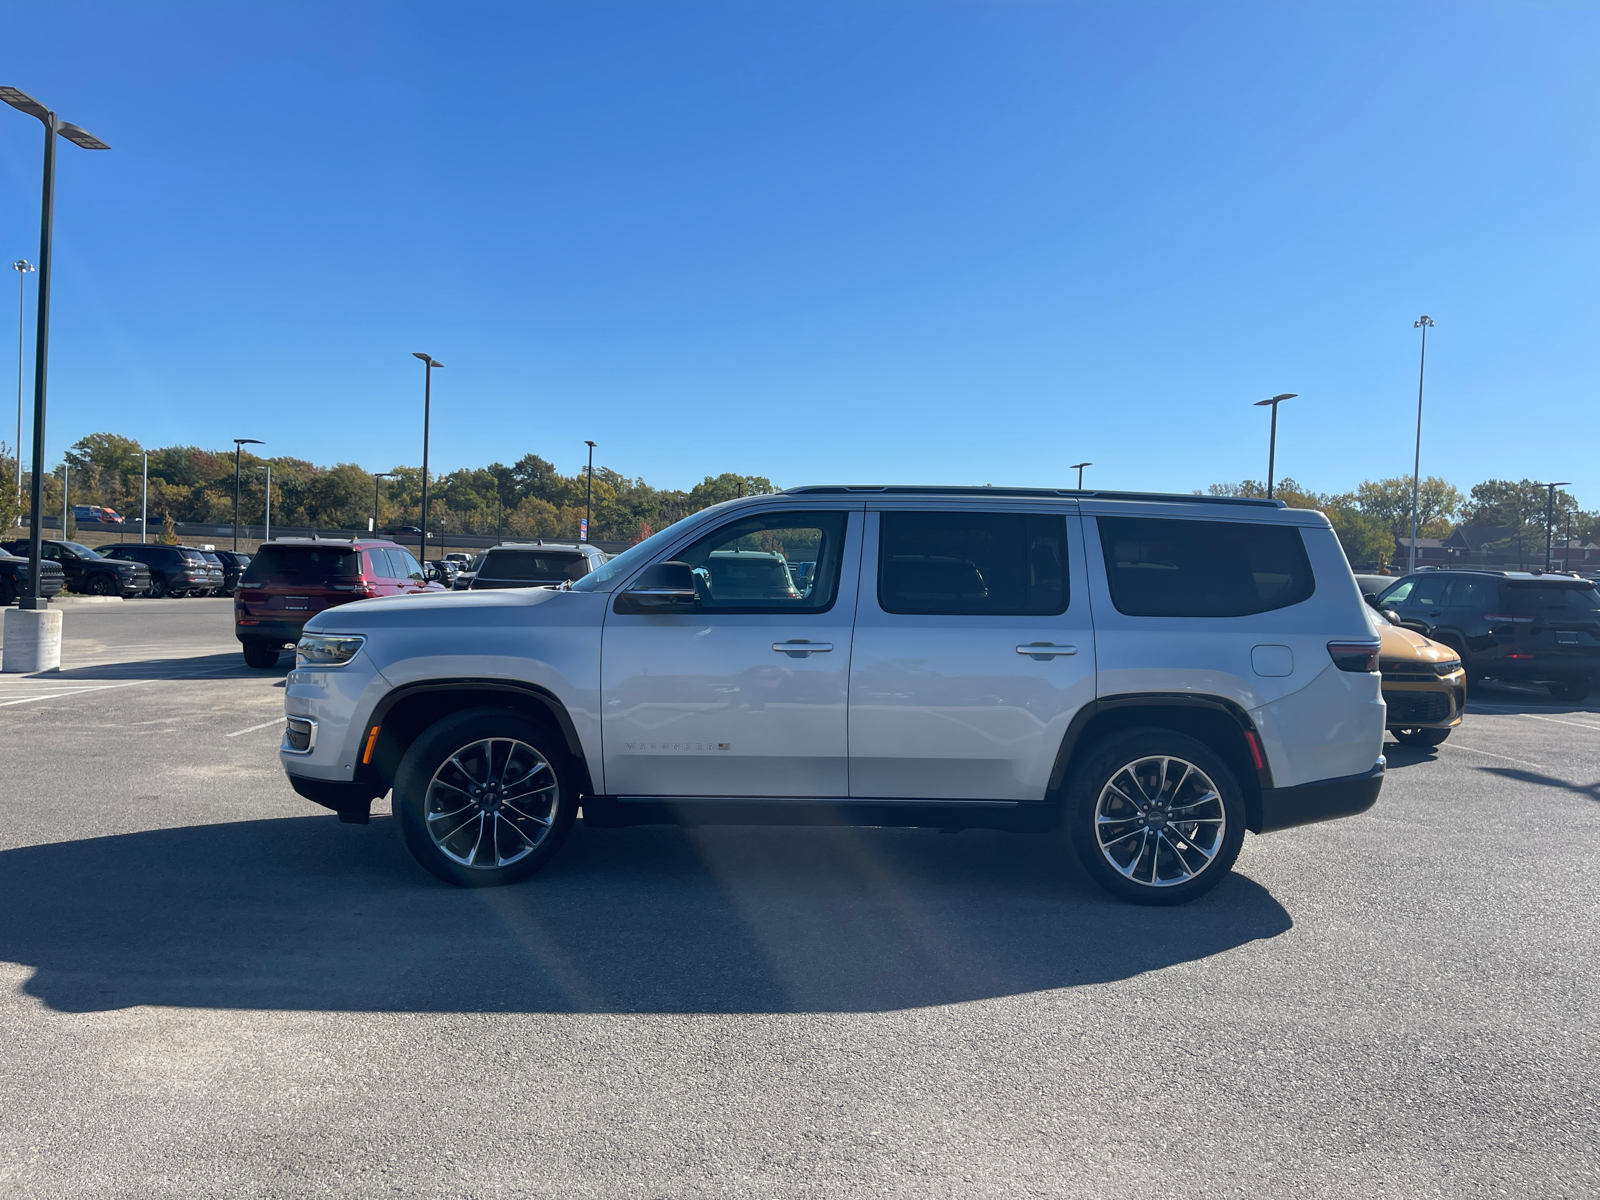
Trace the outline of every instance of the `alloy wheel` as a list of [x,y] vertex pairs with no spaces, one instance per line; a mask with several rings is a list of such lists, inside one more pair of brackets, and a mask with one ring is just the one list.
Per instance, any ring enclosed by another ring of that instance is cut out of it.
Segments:
[[470,742],[447,757],[430,779],[424,803],[425,824],[436,848],[454,863],[473,869],[490,870],[508,866],[528,856],[545,840],[555,822],[561,800],[558,779],[549,761],[534,747],[516,738],[496,737]]
[[1131,761],[1111,774],[1101,791],[1095,808],[1095,833],[1100,852],[1115,871],[1131,882],[1150,887],[1169,887],[1188,882],[1207,870],[1223,847],[1226,830],[1225,807],[1216,785],[1201,768],[1179,757],[1150,756]]

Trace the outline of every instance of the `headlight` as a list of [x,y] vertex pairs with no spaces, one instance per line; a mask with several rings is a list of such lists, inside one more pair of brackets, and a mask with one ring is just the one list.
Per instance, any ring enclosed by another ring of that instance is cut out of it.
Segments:
[[1461,660],[1456,659],[1441,661],[1435,663],[1435,671],[1440,676],[1447,676],[1454,673],[1461,668]]
[[364,637],[352,635],[330,635],[304,634],[296,647],[296,667],[338,667],[348,663],[364,643]]

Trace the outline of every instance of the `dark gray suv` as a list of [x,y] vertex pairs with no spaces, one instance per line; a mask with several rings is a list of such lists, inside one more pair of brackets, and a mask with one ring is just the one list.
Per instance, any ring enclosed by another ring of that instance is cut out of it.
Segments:
[[505,544],[488,550],[469,585],[470,590],[520,588],[559,585],[583,578],[609,559],[605,553],[588,544],[539,542],[530,544]]

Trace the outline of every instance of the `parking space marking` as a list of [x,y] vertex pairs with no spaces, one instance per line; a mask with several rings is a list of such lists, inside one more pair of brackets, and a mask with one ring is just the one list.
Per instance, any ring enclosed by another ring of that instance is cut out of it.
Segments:
[[1546,769],[1542,765],[1511,757],[1466,746],[1449,743],[1445,743],[1442,748],[1464,751],[1494,757],[1520,765],[1542,771]]
[[1527,713],[1518,714],[1528,718],[1593,730],[1600,731],[1600,723],[1568,721],[1553,717]]
[[230,738],[253,732],[283,723],[285,718],[281,716],[272,720],[224,735]]

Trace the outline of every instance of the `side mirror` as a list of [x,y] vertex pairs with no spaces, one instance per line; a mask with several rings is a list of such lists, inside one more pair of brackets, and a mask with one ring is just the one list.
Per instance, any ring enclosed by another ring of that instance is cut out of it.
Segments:
[[668,561],[648,567],[620,598],[630,611],[660,612],[696,605],[698,600],[693,571],[688,564],[680,561]]
[[1362,593],[1364,600],[1373,607],[1377,607],[1377,593],[1373,592]]

